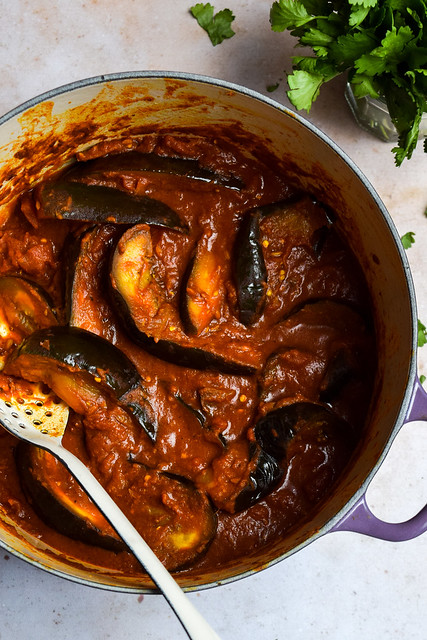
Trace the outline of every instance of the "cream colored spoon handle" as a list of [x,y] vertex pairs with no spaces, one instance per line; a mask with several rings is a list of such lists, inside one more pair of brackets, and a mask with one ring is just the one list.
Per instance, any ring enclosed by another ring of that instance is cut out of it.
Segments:
[[184,592],[110,496],[85,465],[75,456],[58,443],[52,442],[49,450],[61,460],[87,493],[139,561],[166,599],[180,621],[191,640],[220,640],[220,638],[194,606]]

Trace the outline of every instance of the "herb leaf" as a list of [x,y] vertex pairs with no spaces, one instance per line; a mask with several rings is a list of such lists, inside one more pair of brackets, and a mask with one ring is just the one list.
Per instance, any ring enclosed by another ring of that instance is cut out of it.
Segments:
[[193,16],[201,27],[206,31],[213,45],[215,46],[219,44],[225,39],[231,38],[236,33],[232,30],[231,25],[235,18],[235,17],[230,9],[223,9],[214,14],[214,7],[209,3],[199,3],[191,7],[190,11]]
[[273,31],[285,31],[283,30],[299,27],[313,20],[313,18],[307,11],[303,3],[298,0],[280,0],[272,5],[270,16],[270,22]]
[[427,329],[423,323],[418,319],[418,337],[417,344],[418,342],[418,347],[420,347],[424,346],[427,342]]
[[415,241],[415,232],[406,232],[401,238],[401,239],[404,249],[409,249]]
[[297,109],[304,109],[309,112],[313,102],[315,101],[319,93],[320,86],[323,84],[324,80],[323,76],[302,70],[296,70],[293,74],[288,76],[288,82],[290,89],[287,95]]

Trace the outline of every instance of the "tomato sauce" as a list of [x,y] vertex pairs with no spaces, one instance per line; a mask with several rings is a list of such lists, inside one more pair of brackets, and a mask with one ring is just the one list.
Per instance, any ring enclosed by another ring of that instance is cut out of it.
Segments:
[[[48,329],[34,317],[31,327],[9,316],[0,290],[1,395],[25,391],[27,381],[47,383],[71,408],[64,444],[84,460],[170,570],[183,571],[196,567],[211,569],[265,546],[309,516],[333,489],[359,439],[369,407],[376,362],[369,293],[359,265],[337,228],[339,215],[291,183],[285,175],[225,140],[195,136],[156,134],[89,147],[71,167],[20,197],[13,213],[0,232],[0,278],[20,278],[43,291],[56,318]],[[66,471],[48,454],[37,452],[0,432],[0,508],[21,527],[66,555],[131,575],[142,569]],[[72,354],[81,336],[91,350],[83,363],[68,365],[55,345],[62,340]],[[112,345],[111,362],[93,373],[97,358],[93,334]],[[120,379],[118,351],[126,356],[138,376],[132,384]],[[144,213],[130,216],[135,202]],[[19,316],[25,315],[14,297]]]

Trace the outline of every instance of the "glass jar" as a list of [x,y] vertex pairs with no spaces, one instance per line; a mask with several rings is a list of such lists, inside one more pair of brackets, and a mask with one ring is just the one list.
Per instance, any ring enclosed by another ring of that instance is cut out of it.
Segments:
[[[345,97],[356,120],[361,127],[377,136],[380,139],[387,142],[398,142],[398,133],[394,125],[391,120],[385,101],[367,96],[360,98],[355,97],[351,84],[347,83],[345,91]],[[427,137],[427,113],[424,113],[421,119],[419,134],[419,138]]]

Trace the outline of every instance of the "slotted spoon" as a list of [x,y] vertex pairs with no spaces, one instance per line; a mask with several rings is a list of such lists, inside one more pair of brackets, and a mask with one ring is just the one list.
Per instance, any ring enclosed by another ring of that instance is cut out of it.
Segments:
[[14,436],[47,450],[57,457],[68,469],[80,484],[130,549],[169,603],[191,640],[221,640],[193,605],[184,592],[120,509],[85,465],[62,445],[62,439],[66,426],[69,412],[67,406],[51,393],[44,393],[40,385],[34,385],[32,394],[18,395],[5,399],[0,396],[0,424]]

